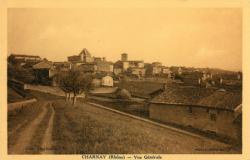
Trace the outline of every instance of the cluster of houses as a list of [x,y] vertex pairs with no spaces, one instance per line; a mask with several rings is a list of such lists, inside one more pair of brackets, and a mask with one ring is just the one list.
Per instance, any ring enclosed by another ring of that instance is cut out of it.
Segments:
[[78,55],[69,56],[68,58],[68,62],[69,62],[74,66],[80,68],[82,71],[87,72],[96,73],[104,72],[118,76],[124,74],[135,77],[140,78],[147,76],[153,76],[157,75],[164,74],[170,77],[171,72],[170,69],[164,66],[159,62],[153,62],[152,64],[146,63],[145,64],[143,60],[129,60],[128,58],[128,54],[126,53],[121,54],[121,59],[114,63],[109,61],[107,61],[105,57],[92,57],[88,50],[83,48],[82,52]]
[[[151,119],[169,123],[197,128],[203,131],[209,131],[224,136],[239,140],[241,139],[241,107],[242,95],[241,91],[242,79],[242,72],[228,72],[224,71],[220,72],[203,69],[180,67],[167,67],[158,62],[146,63],[142,60],[129,60],[127,53],[121,54],[121,59],[115,62],[107,61],[105,57],[93,57],[85,47],[78,55],[69,56],[66,62],[52,62],[33,55],[27,55],[11,54],[8,58],[8,63],[17,64],[25,68],[33,68],[37,83],[48,85],[57,85],[54,79],[55,75],[61,71],[67,72],[72,69],[77,69],[86,73],[91,73],[94,77],[92,83],[95,88],[102,87],[113,87],[116,80],[120,80],[123,76],[138,80],[144,80],[148,78],[153,78],[153,82],[158,78],[164,78],[164,87],[155,83],[147,83],[148,87],[143,83],[117,84],[126,89],[133,95],[142,98],[149,99],[149,115]],[[233,86],[231,91],[226,91],[224,86]],[[176,86],[166,84],[170,81],[175,81]]]
[[[8,58],[9,63],[19,64],[25,68],[31,68],[34,70],[38,83],[49,85],[56,85],[56,84],[53,78],[58,71],[66,71],[76,68],[83,72],[89,73],[93,74],[95,78],[93,81],[94,86],[114,86],[114,80],[118,80],[125,75],[132,78],[139,79],[151,78],[158,77],[162,77],[166,79],[173,79],[178,80],[182,83],[194,85],[203,85],[207,87],[216,85],[228,82],[221,76],[217,76],[217,75],[203,69],[190,69],[183,67],[166,67],[160,62],[146,63],[142,60],[128,60],[128,54],[126,53],[121,54],[121,59],[115,62],[107,61],[105,57],[93,57],[85,47],[78,55],[74,55],[67,57],[67,62],[52,62],[45,59],[42,59],[38,56],[31,55],[27,55],[11,54]],[[240,72],[235,79],[241,80],[242,76]]]
[[92,73],[95,78],[93,81],[94,86],[113,86],[114,82],[114,79],[119,79],[121,75],[125,75],[137,78],[142,78],[146,76],[153,76],[162,74],[168,76],[166,77],[171,77],[171,72],[169,68],[165,67],[159,62],[155,62],[151,64],[145,64],[143,60],[128,60],[128,54],[124,52],[121,56],[121,59],[114,63],[110,61],[107,61],[105,57],[93,57],[85,47],[78,55],[74,55],[67,57],[68,62],[52,62],[42,58],[38,56],[31,55],[27,55],[11,54],[8,58],[8,63],[18,64],[25,68],[31,68],[34,70],[38,83],[56,85],[53,79],[54,75],[60,71],[67,71],[71,69],[78,69],[83,72],[88,73]]

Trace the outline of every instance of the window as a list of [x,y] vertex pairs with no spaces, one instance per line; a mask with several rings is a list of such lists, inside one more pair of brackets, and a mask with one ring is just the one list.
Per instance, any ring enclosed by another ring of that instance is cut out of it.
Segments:
[[217,114],[220,114],[220,110],[217,110]]
[[209,108],[208,109],[207,107],[206,112],[209,113]]
[[216,114],[210,114],[210,118],[212,121],[216,121],[216,117],[217,119]]
[[192,113],[192,107],[188,107],[188,112],[191,113]]

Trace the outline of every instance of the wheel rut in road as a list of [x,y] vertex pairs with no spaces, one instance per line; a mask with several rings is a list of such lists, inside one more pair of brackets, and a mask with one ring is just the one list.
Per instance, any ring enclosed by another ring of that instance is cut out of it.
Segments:
[[20,135],[17,140],[14,146],[9,149],[9,154],[24,154],[26,153],[26,149],[29,145],[31,141],[35,134],[35,130],[36,130],[38,126],[41,122],[46,114],[48,110],[46,106],[49,103],[43,103],[41,107],[42,107],[42,111],[41,112],[37,117],[37,118],[33,120],[33,121],[28,124],[20,134]]
[[53,148],[53,142],[52,138],[53,128],[54,119],[55,111],[52,103],[50,103],[48,104],[52,112],[51,116],[50,116],[47,128],[45,132],[41,146],[42,151],[41,154],[50,154],[54,153],[52,146]]

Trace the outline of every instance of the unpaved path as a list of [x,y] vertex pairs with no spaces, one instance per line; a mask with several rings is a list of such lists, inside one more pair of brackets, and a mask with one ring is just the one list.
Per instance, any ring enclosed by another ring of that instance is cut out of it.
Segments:
[[53,153],[52,142],[52,137],[53,127],[53,123],[54,119],[55,111],[52,105],[52,103],[49,103],[49,106],[52,111],[52,113],[49,119],[48,125],[46,130],[44,136],[41,146],[42,150],[41,154],[51,154]]
[[35,120],[34,120],[27,126],[24,129],[20,135],[20,136],[17,140],[14,146],[10,148],[9,153],[10,154],[24,154],[26,149],[29,145],[35,133],[34,133],[38,125],[40,124],[47,112],[47,106],[46,108],[47,103],[43,103],[42,110],[42,111]]
[[[9,127],[11,128],[8,128],[8,137],[12,137],[12,135],[18,134],[19,130],[24,126],[25,126],[31,121],[32,117],[31,118],[29,117],[24,117],[27,118],[21,121],[18,121],[20,122],[16,125],[12,127],[14,128]],[[30,105],[34,105],[38,108],[39,108],[44,104],[40,102],[39,103],[35,103]],[[31,110],[31,111],[29,110],[30,113],[34,115],[35,113],[36,115],[37,111]],[[28,107],[30,107],[29,104]]]

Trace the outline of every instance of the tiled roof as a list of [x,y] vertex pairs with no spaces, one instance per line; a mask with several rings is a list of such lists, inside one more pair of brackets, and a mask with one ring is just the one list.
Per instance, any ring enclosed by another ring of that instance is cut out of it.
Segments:
[[174,104],[172,103],[184,104],[188,104],[192,105],[197,104],[198,101],[203,98],[211,94],[212,94],[213,90],[211,89],[200,88],[194,87],[177,86],[171,87],[169,85],[163,93],[153,99],[153,101],[169,103]]
[[85,48],[82,48],[84,49],[80,52],[79,56],[81,54],[87,55],[91,55],[89,51]]
[[39,63],[38,63],[33,66],[34,69],[50,69],[52,66],[52,62],[47,62],[43,61]]
[[40,56],[33,55],[29,55],[19,54],[11,54],[12,56],[25,57],[29,57],[40,58]]
[[106,65],[107,64],[112,65],[113,63],[109,61],[98,61],[93,63],[96,63],[94,64],[101,65]]
[[122,61],[118,60],[118,61],[114,63],[114,68],[122,68],[123,66]]
[[240,104],[241,104],[242,97],[241,93],[235,92],[231,92],[227,91],[223,92],[213,89],[208,88],[192,87],[186,87],[180,86],[182,87],[167,87],[167,89],[162,93],[158,96],[154,97],[151,102],[162,103],[174,104],[193,105],[209,107],[228,109],[232,110]]
[[215,92],[209,96],[202,99],[198,102],[198,105],[211,106],[211,107],[222,108],[232,109],[232,110],[236,107],[242,103],[242,97],[241,93],[229,92],[226,91],[226,92],[217,91]]
[[127,82],[119,83],[118,87],[126,89],[133,95],[136,96],[138,96],[150,98],[151,94],[163,88],[163,84],[161,83],[157,83],[151,82],[153,83],[148,82],[144,82],[128,81]]

